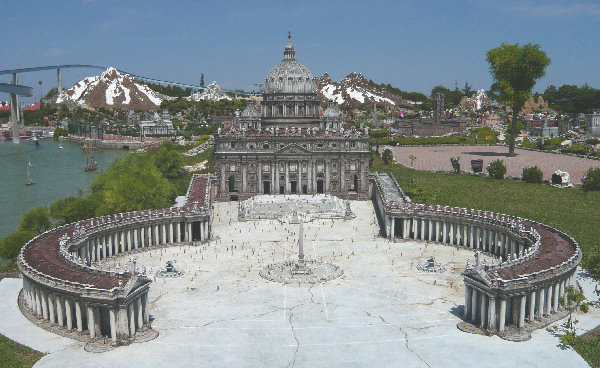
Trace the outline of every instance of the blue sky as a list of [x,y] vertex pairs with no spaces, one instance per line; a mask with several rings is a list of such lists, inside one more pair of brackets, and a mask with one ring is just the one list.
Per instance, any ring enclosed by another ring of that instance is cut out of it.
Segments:
[[[451,88],[457,83],[462,88],[466,80],[475,88],[489,88],[491,81],[485,56],[486,51],[502,43],[538,43],[552,60],[545,77],[533,89],[542,92],[549,84],[587,84],[600,89],[599,59],[600,1],[578,0],[568,1],[484,0],[428,1],[231,1],[104,1],[100,0],[68,1],[6,1],[2,4],[0,69],[75,63],[112,66],[151,78],[197,84],[203,71],[206,83],[216,80],[223,88],[252,90],[254,83],[262,82],[268,71],[282,59],[288,30],[292,32],[297,57],[316,77],[327,71],[336,82],[352,71],[360,72],[377,82],[389,83],[404,90],[429,93],[434,85],[444,85]],[[56,85],[56,72],[21,74],[20,83],[36,87],[36,97],[40,92],[38,81],[43,80],[42,92]],[[64,71],[64,84],[69,87],[79,79],[98,73],[94,70],[72,69]],[[0,76],[0,82],[8,82],[9,76]],[[7,100],[8,96],[0,96],[0,100]]]

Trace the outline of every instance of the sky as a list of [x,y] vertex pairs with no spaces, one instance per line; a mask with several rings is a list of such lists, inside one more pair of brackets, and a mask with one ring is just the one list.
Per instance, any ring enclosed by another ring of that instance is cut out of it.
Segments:
[[[214,80],[223,88],[253,90],[282,58],[289,30],[296,50],[296,58],[317,77],[327,72],[336,82],[351,72],[358,72],[378,83],[387,83],[406,91],[418,91],[428,95],[435,85],[462,88],[467,81],[475,89],[489,89],[492,82],[485,56],[487,51],[503,43],[538,44],[551,60],[546,76],[539,80],[533,91],[543,92],[548,85],[585,84],[600,89],[598,63],[600,56],[600,0],[535,0],[363,1],[219,1],[215,0],[163,1],[80,0],[76,1],[16,1],[2,0],[0,4],[3,16],[0,22],[1,47],[0,70],[60,64],[88,64],[110,66],[146,77],[197,85],[203,72],[206,85]],[[55,71],[19,74],[19,84],[33,86],[35,99],[57,85]],[[70,87],[84,77],[100,74],[96,69],[65,69],[63,73],[63,86]],[[0,74],[0,82],[10,82],[10,76]],[[8,100],[8,95],[0,95],[0,100]]]

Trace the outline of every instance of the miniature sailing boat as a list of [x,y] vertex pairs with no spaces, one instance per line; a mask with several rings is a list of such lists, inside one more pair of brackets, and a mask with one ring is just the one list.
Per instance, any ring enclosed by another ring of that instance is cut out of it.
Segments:
[[61,149],[65,148],[62,146],[62,142],[59,142],[59,147],[57,148]]
[[35,181],[31,178],[29,170],[29,165],[27,168],[27,174],[28,180],[27,178],[26,184],[27,186],[35,184]]
[[89,171],[95,171],[97,168],[97,162],[95,161],[94,152],[94,148],[96,147],[90,147],[88,152],[87,150],[86,153],[86,166],[84,167],[84,171],[88,172]]

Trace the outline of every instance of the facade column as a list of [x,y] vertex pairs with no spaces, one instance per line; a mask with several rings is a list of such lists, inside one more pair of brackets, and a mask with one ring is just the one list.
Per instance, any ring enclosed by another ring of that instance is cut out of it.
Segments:
[[128,306],[127,308],[128,312],[129,332],[129,336],[134,336],[136,331],[135,321],[134,302],[132,301]]
[[393,217],[391,217],[390,229],[390,239],[394,239],[395,237],[395,218]]
[[87,315],[88,329],[90,337],[91,338],[93,339],[97,337],[96,334],[96,330],[94,324],[95,319],[95,315],[94,310],[96,308],[88,304],[87,309]]
[[474,289],[472,290],[471,307],[471,321],[476,324],[477,319],[478,309],[478,305],[477,305],[479,294],[478,290]]
[[481,294],[480,311],[480,326],[483,330],[485,328],[487,319],[486,317],[487,307],[488,309],[487,302],[487,295],[484,293],[479,293]]
[[520,307],[519,312],[518,327],[520,328],[524,327],[525,323],[525,319],[526,301],[526,295],[522,295],[518,298],[520,298]]
[[170,222],[169,225],[169,243],[173,244],[174,242],[174,229],[173,222]]
[[75,312],[77,328],[78,331],[81,332],[83,331],[83,323],[81,307],[81,302],[78,300],[76,300],[75,303]]
[[143,328],[144,323],[143,316],[142,299],[141,296],[137,298],[136,297],[135,304],[136,302],[137,316],[137,326],[138,330],[142,328]]
[[167,225],[168,224],[164,223],[162,225],[162,244],[166,244],[167,242]]
[[114,308],[110,308],[109,311],[110,326],[111,334],[111,339],[113,343],[116,343],[117,341],[116,320],[116,317]]
[[463,315],[464,319],[466,319],[470,316],[471,312],[471,306],[472,290],[473,290],[470,286],[466,286],[465,291],[465,302],[464,306]]
[[188,242],[192,242],[192,224],[193,223],[189,222],[187,224],[187,240]]
[[148,324],[149,322],[148,300],[148,294],[146,291],[144,294],[143,292],[141,299],[142,303],[143,315],[143,320],[145,324]]
[[67,330],[72,330],[73,326],[72,308],[70,299],[67,297],[65,297],[64,302],[65,309],[66,313],[66,322]]
[[117,339],[120,340],[125,339],[129,337],[129,333],[128,312],[127,307],[119,307],[116,314],[117,332]]
[[505,328],[506,308],[506,299],[501,297],[500,301],[500,305],[498,329],[499,332],[503,332]]
[[488,299],[488,319],[487,326],[489,330],[495,330],[496,328],[496,299],[493,297],[489,296]]
[[421,218],[420,221],[420,235],[419,239],[424,240],[426,239],[425,226],[425,219]]

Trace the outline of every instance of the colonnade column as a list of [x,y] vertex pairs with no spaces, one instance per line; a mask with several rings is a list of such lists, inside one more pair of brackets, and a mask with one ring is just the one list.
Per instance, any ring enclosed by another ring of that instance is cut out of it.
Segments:
[[78,331],[81,332],[83,331],[83,323],[81,307],[81,302],[78,300],[76,300],[75,303],[75,312],[77,328]]
[[536,296],[536,292],[537,291],[533,290],[529,293],[529,319],[530,321],[534,321],[535,319],[535,312]]
[[72,310],[70,299],[67,296],[64,301],[66,314],[66,322],[67,330],[72,330],[73,325]]
[[57,322],[59,326],[64,326],[63,309],[63,304],[62,297],[58,295],[55,297],[56,303],[56,310]]

